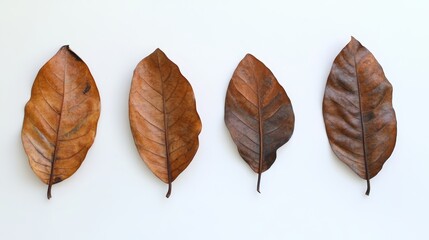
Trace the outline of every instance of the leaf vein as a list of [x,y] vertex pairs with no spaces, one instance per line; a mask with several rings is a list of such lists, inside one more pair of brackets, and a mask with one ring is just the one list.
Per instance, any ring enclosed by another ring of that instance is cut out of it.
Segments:
[[39,90],[43,99],[52,110],[58,115],[60,115],[60,111],[59,113],[49,102],[45,97],[43,92],[39,84],[37,84]]
[[154,127],[163,132],[165,132],[165,130],[164,130],[160,127],[159,127],[148,120],[136,109],[135,112],[137,112],[138,115],[145,121]]

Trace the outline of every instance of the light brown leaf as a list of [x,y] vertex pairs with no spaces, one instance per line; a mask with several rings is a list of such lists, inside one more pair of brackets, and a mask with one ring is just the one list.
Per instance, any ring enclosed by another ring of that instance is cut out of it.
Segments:
[[201,130],[201,122],[196,109],[194,94],[191,86],[184,76],[180,73],[179,69],[160,49],[156,49],[154,52],[145,58],[137,65],[133,76],[129,99],[129,115],[131,128],[135,143],[141,157],[153,173],[161,180],[169,185],[168,191],[166,197],[169,197],[171,193],[171,184],[182,171],[189,165],[197,151],[199,145],[198,136]]

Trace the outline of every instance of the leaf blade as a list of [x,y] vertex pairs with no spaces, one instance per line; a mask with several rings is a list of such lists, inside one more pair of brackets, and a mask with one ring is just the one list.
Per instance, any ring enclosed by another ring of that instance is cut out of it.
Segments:
[[[51,198],[51,191],[52,185],[62,181],[73,175],[81,165],[94,140],[100,111],[100,100],[98,90],[86,64],[67,46],[63,46],[39,71],[34,82],[30,99],[26,105],[23,126],[21,135],[24,148],[28,156],[30,165],[35,174],[48,186],[47,199]],[[87,130],[83,135],[82,130]]]
[[[195,98],[190,84],[180,72],[179,68],[159,49],[157,49],[138,64],[134,72],[131,86],[129,102],[129,110],[130,124],[134,140],[141,157],[152,172],[160,179],[169,185],[169,189],[166,196],[169,197],[171,192],[171,183],[176,179],[179,174],[185,170],[192,160],[198,148],[198,136],[201,130],[201,121],[196,110]],[[176,156],[179,146],[184,152],[181,156]],[[173,153],[173,157],[169,156]]]
[[[241,156],[254,172],[258,173],[257,191],[260,192],[260,180],[262,172],[268,170],[275,161],[277,149],[287,142],[292,135],[294,127],[294,115],[291,102],[283,88],[278,82],[270,70],[261,62],[252,55],[247,54],[239,64],[233,74],[227,90],[225,104],[225,123],[236,145]],[[271,138],[266,136],[271,133]]]
[[326,86],[323,104],[323,113],[327,133],[330,144],[337,157],[352,169],[360,177],[367,180],[367,196],[370,188],[369,180],[378,173],[393,151],[396,141],[396,118],[392,103],[392,86],[385,76],[382,68],[373,55],[353,37],[350,42],[338,55],[334,61]]

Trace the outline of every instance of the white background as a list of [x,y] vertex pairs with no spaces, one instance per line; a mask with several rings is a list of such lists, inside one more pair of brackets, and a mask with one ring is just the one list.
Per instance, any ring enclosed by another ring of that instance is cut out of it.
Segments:
[[[0,239],[218,239],[428,239],[429,206],[428,105],[429,2],[424,0],[392,1],[359,0],[289,1],[220,1],[36,1],[0,0],[0,215]],[[95,141],[80,169],[69,179],[53,187],[53,199],[46,200],[46,186],[33,174],[21,144],[20,134],[25,104],[29,100],[32,83],[40,67],[66,43],[88,64],[100,91],[102,109]],[[321,109],[325,84],[333,59],[348,42],[352,34],[374,54],[383,67],[394,88],[393,102],[398,120],[398,138],[395,150],[383,169],[372,181],[372,191],[369,197],[365,196],[366,184],[334,156],[327,141]],[[194,88],[199,113],[203,123],[199,149],[193,161],[174,183],[171,199],[164,198],[168,187],[150,172],[137,153],[130,130],[128,118],[128,96],[133,70],[138,62],[157,48],[161,48],[180,68]],[[277,160],[270,170],[262,175],[261,195],[256,192],[257,177],[240,157],[223,122],[224,98],[228,83],[236,66],[246,53],[252,53],[270,68],[291,98],[296,118],[295,132],[288,144],[279,149]]]

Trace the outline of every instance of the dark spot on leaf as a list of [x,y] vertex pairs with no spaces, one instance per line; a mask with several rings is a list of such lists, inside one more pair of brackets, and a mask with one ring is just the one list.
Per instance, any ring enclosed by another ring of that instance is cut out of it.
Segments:
[[88,93],[91,88],[90,84],[88,83],[86,83],[86,86],[82,93],[84,94]]
[[372,112],[367,112],[369,113],[364,114],[363,118],[364,118],[363,120],[365,121],[369,121],[374,118],[375,118],[375,116],[374,112],[370,111]]
[[60,177],[55,177],[54,182],[54,184],[58,183],[64,180]]

